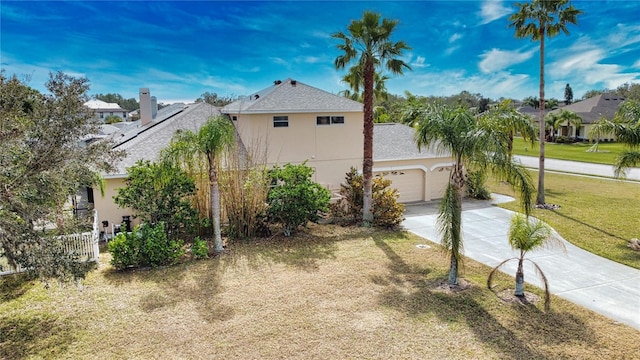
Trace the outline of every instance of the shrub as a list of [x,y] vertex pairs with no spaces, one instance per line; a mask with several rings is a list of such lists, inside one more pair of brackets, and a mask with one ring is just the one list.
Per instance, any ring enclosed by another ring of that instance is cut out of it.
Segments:
[[206,241],[200,239],[200,237],[196,237],[193,242],[191,246],[191,252],[193,257],[197,259],[204,259],[208,257],[208,246]]
[[[358,174],[357,169],[352,167],[346,175],[346,182],[341,185],[340,194],[342,199],[330,205],[331,213],[334,219],[338,222],[344,224],[354,224],[362,222],[363,192],[363,176]],[[372,186],[373,198],[373,213],[374,217],[373,224],[375,226],[391,228],[398,226],[404,219],[403,214],[405,209],[404,205],[397,202],[399,195],[397,189],[391,188],[391,181],[380,177],[373,178]]]
[[143,224],[135,227],[131,233],[119,233],[108,245],[108,249],[112,256],[111,264],[118,270],[126,269],[130,267],[149,266],[153,267],[171,264],[184,254],[181,241],[168,240],[164,229],[164,225],[162,222],[153,226],[147,224]]
[[465,183],[467,187],[467,192],[468,196],[474,199],[483,200],[487,200],[491,198],[490,191],[485,185],[487,178],[486,171],[482,170],[478,170],[474,171],[469,171],[465,180]]
[[316,222],[320,219],[323,212],[327,212],[330,199],[330,192],[319,184],[312,181],[313,169],[304,163],[299,165],[286,164],[283,168],[275,166],[270,175],[276,184],[268,193],[268,218],[273,223],[278,223],[282,225],[285,236],[290,236],[299,226],[304,225],[309,221]]

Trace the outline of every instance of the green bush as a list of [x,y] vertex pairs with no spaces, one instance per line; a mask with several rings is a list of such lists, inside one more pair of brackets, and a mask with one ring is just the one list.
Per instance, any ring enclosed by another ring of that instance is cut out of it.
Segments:
[[303,164],[297,165],[287,164],[281,168],[276,166],[271,172],[271,176],[275,184],[268,194],[268,219],[273,223],[282,224],[285,237],[289,236],[300,226],[305,225],[309,221],[316,222],[321,218],[321,214],[328,211],[328,206],[330,199],[330,192],[319,184],[312,181],[313,169]]
[[196,237],[193,242],[191,246],[191,252],[193,257],[197,259],[204,259],[208,257],[208,246],[206,241],[200,239],[200,237]]
[[164,228],[164,224],[161,222],[154,226],[144,224],[135,227],[131,233],[119,233],[108,245],[108,249],[112,256],[111,265],[120,270],[132,267],[149,266],[154,267],[173,263],[184,254],[182,247],[182,241],[168,240]]
[[478,170],[476,171],[469,171],[465,180],[467,188],[467,192],[468,196],[474,199],[483,200],[487,200],[491,198],[490,191],[485,185],[487,178],[486,171],[482,170]]
[[[330,205],[331,214],[335,221],[342,224],[356,224],[362,222],[363,192],[363,176],[358,174],[357,169],[352,167],[346,175],[346,182],[342,184],[340,191],[341,199],[335,202]],[[380,177],[373,178],[372,186],[373,198],[373,225],[381,227],[393,228],[399,225],[404,219],[403,214],[405,209],[404,205],[397,202],[399,195],[397,189],[391,188],[391,181]]]

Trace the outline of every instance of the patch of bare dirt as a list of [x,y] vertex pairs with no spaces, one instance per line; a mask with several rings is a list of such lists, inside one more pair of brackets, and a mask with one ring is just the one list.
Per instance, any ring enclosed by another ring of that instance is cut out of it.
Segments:
[[531,293],[525,291],[525,292],[523,297],[515,296],[513,289],[506,289],[496,294],[498,298],[505,302],[510,303],[518,303],[522,305],[534,305],[541,300],[539,296],[535,294]]
[[456,285],[450,285],[447,280],[443,280],[438,284],[436,284],[435,290],[450,294],[461,292],[472,288],[473,284],[468,281],[464,279],[459,279],[458,284]]

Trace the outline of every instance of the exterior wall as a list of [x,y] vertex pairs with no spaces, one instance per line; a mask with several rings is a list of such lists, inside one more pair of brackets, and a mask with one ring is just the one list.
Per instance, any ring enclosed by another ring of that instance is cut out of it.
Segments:
[[127,117],[127,113],[126,110],[103,109],[94,109],[95,113],[94,118],[104,123],[107,117],[112,116],[116,116],[123,120],[121,121],[126,121]]
[[[588,140],[589,138],[589,133],[593,124],[583,124],[585,125],[581,125],[579,138],[582,139]],[[607,142],[616,141],[616,138],[617,139],[615,135],[610,133],[606,133],[608,134],[603,134],[600,138],[601,143],[603,141]]]
[[105,179],[105,195],[101,196],[99,189],[94,189],[94,207],[98,212],[99,230],[101,231],[105,230],[102,225],[102,221],[109,221],[108,233],[111,234],[112,225],[121,224],[122,222],[122,216],[131,216],[132,226],[140,223],[139,219],[133,219],[133,211],[129,208],[124,209],[115,204],[113,198],[117,193],[117,189],[125,187],[124,178],[117,178],[113,179]]
[[[362,151],[363,136],[362,113],[344,113],[335,112],[329,113],[238,114],[230,117],[238,119],[233,122],[247,148],[266,148],[268,165],[292,163],[298,164],[306,160],[308,166],[315,168],[315,181],[325,186],[332,191],[338,189],[350,167],[362,167]],[[333,116],[344,116],[344,124],[316,125],[316,116]],[[274,116],[288,116],[288,127],[274,127],[273,122]]]
[[[381,161],[375,161],[373,169],[374,174],[381,173],[384,177],[384,173],[389,173],[385,178],[392,180],[392,188],[393,186],[393,171],[404,171],[421,170],[423,178],[417,181],[412,185],[408,185],[404,181],[398,189],[401,195],[400,201],[403,202],[402,195],[403,190],[401,186],[413,186],[422,188],[423,195],[421,199],[412,199],[412,201],[428,201],[442,198],[450,174],[446,167],[450,167],[452,163],[450,158],[430,158],[426,159],[391,160]],[[410,192],[416,191],[411,189]]]

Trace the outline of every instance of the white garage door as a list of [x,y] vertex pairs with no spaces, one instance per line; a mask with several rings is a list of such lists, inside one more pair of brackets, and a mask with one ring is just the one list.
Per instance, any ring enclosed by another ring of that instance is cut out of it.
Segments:
[[383,176],[384,178],[392,181],[391,187],[398,189],[399,193],[399,202],[403,202],[424,201],[424,171],[419,169],[412,169],[410,170],[384,171],[380,172],[374,172],[374,176]]

